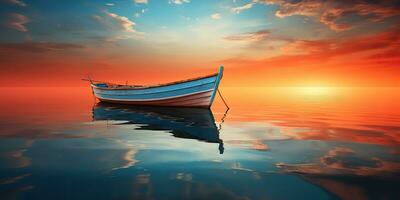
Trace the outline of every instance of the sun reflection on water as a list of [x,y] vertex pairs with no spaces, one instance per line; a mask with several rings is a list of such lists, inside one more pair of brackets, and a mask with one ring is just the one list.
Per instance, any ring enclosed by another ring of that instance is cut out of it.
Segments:
[[308,86],[304,87],[298,87],[294,88],[298,94],[302,95],[311,96],[321,96],[334,95],[337,90],[337,89],[333,87],[317,86]]

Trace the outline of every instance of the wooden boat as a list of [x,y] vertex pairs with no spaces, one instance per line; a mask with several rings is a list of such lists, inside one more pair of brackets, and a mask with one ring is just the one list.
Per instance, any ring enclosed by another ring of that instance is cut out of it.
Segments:
[[114,122],[114,125],[129,125],[134,124],[134,130],[147,130],[166,131],[172,134],[173,137],[188,139],[194,139],[205,142],[212,143],[219,143],[218,148],[221,155],[224,151],[223,142],[219,136],[219,130],[216,126],[213,114],[210,109],[192,108],[163,107],[135,106],[111,104],[112,103],[98,102],[93,108],[93,121],[99,121],[110,120]]
[[221,79],[223,74],[223,66],[221,66],[218,73],[192,79],[185,80],[163,84],[146,86],[144,85],[120,85],[99,81],[95,81],[88,79],[91,83],[92,90],[96,98],[103,102],[126,104],[143,105],[166,106],[200,107],[209,108],[212,104],[216,94]]

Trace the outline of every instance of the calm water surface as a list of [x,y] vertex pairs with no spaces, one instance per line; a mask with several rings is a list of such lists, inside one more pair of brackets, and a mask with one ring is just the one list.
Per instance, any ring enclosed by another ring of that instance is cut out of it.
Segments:
[[221,88],[231,108],[228,112],[218,98],[211,110],[195,109],[135,107],[96,103],[88,88],[0,88],[0,199],[400,199],[400,88]]

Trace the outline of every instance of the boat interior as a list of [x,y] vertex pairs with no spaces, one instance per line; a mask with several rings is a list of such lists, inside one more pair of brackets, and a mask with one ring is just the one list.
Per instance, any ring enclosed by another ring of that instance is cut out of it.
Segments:
[[208,75],[199,77],[188,79],[177,81],[166,83],[150,85],[138,85],[124,84],[126,85],[120,84],[112,83],[101,81],[97,81],[89,79],[83,79],[81,80],[90,81],[92,85],[98,88],[107,89],[141,89],[148,88],[165,86],[177,84],[186,82],[193,81],[206,78],[213,77],[218,75],[218,73]]

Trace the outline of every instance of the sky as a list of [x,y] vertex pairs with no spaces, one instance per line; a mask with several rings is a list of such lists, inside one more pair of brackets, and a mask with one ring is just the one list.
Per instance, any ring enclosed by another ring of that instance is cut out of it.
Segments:
[[160,83],[199,76],[217,72],[219,66],[223,65],[225,69],[222,86],[262,87],[267,86],[400,86],[400,2],[391,0],[375,1],[357,0],[353,1],[311,0],[95,0],[56,1],[52,0],[0,0],[0,87],[19,86],[82,86],[86,84],[80,80],[88,75],[94,79],[121,83],[144,84]]

